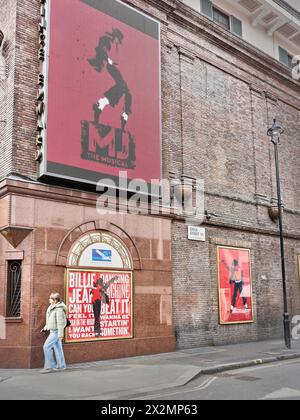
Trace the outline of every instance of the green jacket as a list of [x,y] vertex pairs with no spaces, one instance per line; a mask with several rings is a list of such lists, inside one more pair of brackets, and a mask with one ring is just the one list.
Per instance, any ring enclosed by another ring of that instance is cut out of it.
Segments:
[[43,330],[58,330],[58,337],[63,339],[64,335],[64,329],[66,325],[66,321],[67,307],[63,302],[60,302],[55,305],[50,305],[47,310],[46,315],[46,325]]

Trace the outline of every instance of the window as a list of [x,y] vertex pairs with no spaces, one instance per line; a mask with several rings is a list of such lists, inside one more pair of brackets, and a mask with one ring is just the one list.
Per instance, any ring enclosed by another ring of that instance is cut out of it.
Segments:
[[203,14],[227,30],[231,32],[240,37],[242,37],[243,34],[242,21],[235,17],[236,16],[231,16],[223,12],[217,8],[213,6],[212,0],[201,0],[201,13]]
[[213,20],[217,23],[223,27],[228,30],[230,30],[230,17],[216,8],[214,6],[213,9]]
[[279,61],[283,64],[292,69],[298,64],[294,62],[293,61],[293,57],[289,52],[284,49],[280,47],[279,48]]
[[289,53],[288,56],[288,65],[290,69],[291,67],[291,70],[294,66],[293,62],[293,58]]
[[8,261],[7,282],[7,297],[6,312],[6,316],[15,318],[20,317],[21,313],[21,275],[22,261],[18,261],[14,260],[15,261]]
[[231,21],[231,32],[232,32],[236,35],[240,37],[244,36],[243,35],[243,32],[242,21],[241,21],[237,18],[234,16],[232,16],[230,17]]
[[211,1],[209,0],[201,0],[201,12],[208,17],[212,19],[213,11],[213,6]]

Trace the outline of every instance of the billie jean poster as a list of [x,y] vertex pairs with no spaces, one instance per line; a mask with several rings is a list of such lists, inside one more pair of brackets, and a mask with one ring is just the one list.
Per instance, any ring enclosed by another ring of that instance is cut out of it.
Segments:
[[101,340],[122,339],[132,338],[132,273],[128,271],[116,271],[73,269],[68,269],[66,275],[67,279],[66,290],[66,303],[68,307],[68,318],[72,325],[66,329],[66,342],[77,342]]

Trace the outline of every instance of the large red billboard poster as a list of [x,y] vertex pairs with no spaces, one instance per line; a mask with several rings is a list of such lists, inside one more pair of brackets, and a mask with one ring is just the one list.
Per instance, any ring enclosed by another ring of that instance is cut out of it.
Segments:
[[66,275],[66,303],[68,307],[68,318],[71,322],[71,326],[65,329],[66,333],[66,342],[77,342],[101,340],[122,339],[133,338],[132,323],[132,273],[125,271],[116,271],[73,269],[68,269]]
[[219,313],[220,323],[223,324],[246,323],[253,322],[253,309],[252,284],[250,258],[250,250],[227,247],[220,247],[218,249],[218,268],[219,302]]
[[127,171],[127,179],[143,179],[148,183],[161,177],[160,78],[160,27],[158,22],[116,0],[50,0],[49,40],[46,107],[46,142],[44,152],[44,160],[41,165],[41,175],[94,184],[103,178],[112,178],[117,181],[120,171]]

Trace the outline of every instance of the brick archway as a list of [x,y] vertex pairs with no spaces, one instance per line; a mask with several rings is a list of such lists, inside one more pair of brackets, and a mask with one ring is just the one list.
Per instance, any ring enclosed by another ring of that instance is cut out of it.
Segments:
[[128,233],[125,230],[113,223],[104,221],[94,221],[86,222],[75,227],[68,232],[63,239],[59,247],[56,257],[56,266],[66,266],[69,253],[76,240],[86,233],[98,231],[102,231],[106,232],[115,236],[124,243],[128,250],[131,255],[133,263],[133,270],[142,270],[142,261],[141,256],[137,247],[135,243]]

